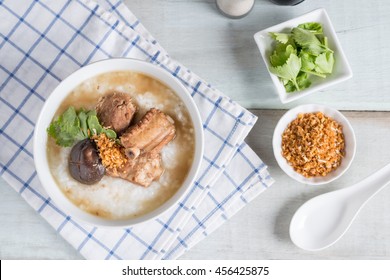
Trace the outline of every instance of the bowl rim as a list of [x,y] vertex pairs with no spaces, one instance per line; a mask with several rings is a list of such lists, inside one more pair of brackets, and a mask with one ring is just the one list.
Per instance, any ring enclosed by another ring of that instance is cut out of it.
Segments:
[[[356,137],[352,126],[348,120],[340,111],[328,106],[320,104],[304,104],[295,107],[287,111],[279,120],[274,130],[272,141],[272,144],[274,156],[280,168],[291,178],[301,183],[311,185],[321,185],[329,183],[339,178],[348,170],[352,163],[356,153]],[[343,126],[343,132],[346,144],[346,156],[343,158],[341,166],[336,169],[324,177],[313,177],[307,178],[297,172],[288,164],[286,160],[281,154],[281,136],[288,124],[297,117],[298,113],[308,113],[310,112],[321,112],[335,120]]]
[[[204,132],[201,117],[198,109],[190,93],[180,81],[163,68],[146,61],[130,58],[110,58],[91,63],[76,70],[60,82],[51,93],[45,102],[40,112],[36,122],[33,140],[34,162],[38,177],[43,187],[49,196],[58,207],[58,211],[63,212],[64,216],[70,216],[78,220],[94,226],[114,228],[116,227],[123,228],[129,227],[155,219],[165,213],[176,205],[192,186],[199,172],[204,152]],[[99,217],[82,210],[70,201],[61,190],[51,173],[48,164],[46,150],[46,146],[48,138],[46,130],[53,118],[58,107],[73,89],[86,80],[95,76],[114,71],[130,71],[145,74],[159,81],[173,90],[184,103],[188,111],[194,126],[195,138],[195,145],[194,158],[190,169],[181,187],[165,202],[155,209],[145,214],[138,217],[125,219],[110,219]]]
[[[296,17],[269,27],[259,31],[253,35],[261,55],[275,88],[275,90],[280,99],[281,103],[285,104],[296,100],[337,84],[347,80],[353,77],[353,73],[349,63],[339,40],[336,32],[327,12],[324,8],[318,8]],[[340,65],[343,71],[336,77],[332,80],[328,80],[309,87],[309,88],[291,93],[287,93],[284,87],[277,76],[271,73],[269,69],[270,65],[269,59],[263,48],[264,35],[270,32],[279,32],[286,25],[292,25],[296,26],[298,22],[306,22],[308,17],[320,16],[322,15],[326,21],[320,23],[327,25],[327,29],[328,37],[334,45],[340,59]]]

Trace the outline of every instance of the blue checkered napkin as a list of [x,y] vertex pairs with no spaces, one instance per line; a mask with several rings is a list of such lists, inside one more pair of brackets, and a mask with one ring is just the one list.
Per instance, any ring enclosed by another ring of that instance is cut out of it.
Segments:
[[[237,150],[232,161],[218,180],[218,183],[213,186],[204,199],[180,232],[179,236],[167,247],[162,251],[163,254],[162,259],[175,259],[215,230],[243,207],[266,189],[273,181],[269,174],[265,165],[247,145],[243,142]],[[236,170],[242,166],[248,166],[252,166],[252,174],[244,172],[237,174]],[[227,189],[226,186],[233,186]]]
[[[259,158],[243,141],[256,120],[255,116],[225,96],[179,63],[171,59],[133,14],[119,1],[102,1],[97,2],[85,0],[63,1],[36,0],[23,1],[23,5],[11,1],[0,1],[0,17],[2,21],[0,28],[0,144],[2,151],[0,155],[0,174],[15,190],[69,242],[87,259],[163,259],[176,258],[220,225],[272,183],[265,166]],[[62,79],[86,64],[110,57],[131,57],[151,62],[164,68],[185,85],[197,104],[203,121],[206,147],[200,173],[194,184],[178,205],[156,220],[126,229],[111,229],[92,227],[74,219],[57,207],[47,195],[38,180],[33,161],[32,139],[35,122],[45,100]]]

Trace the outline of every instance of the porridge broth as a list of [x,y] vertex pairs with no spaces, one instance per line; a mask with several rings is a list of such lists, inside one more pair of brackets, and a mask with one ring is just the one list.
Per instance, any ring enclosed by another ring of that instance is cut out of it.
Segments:
[[193,125],[189,114],[183,102],[171,89],[156,79],[140,73],[125,71],[119,71],[102,74],[85,81],[74,89],[62,103],[56,113],[55,118],[66,110],[69,106],[73,106],[77,109],[84,108],[89,110],[94,108],[99,98],[106,93],[114,91],[124,92],[131,96],[138,109],[132,123],[137,121],[151,108],[159,109],[173,118],[175,122],[176,136],[162,151],[162,161],[165,171],[161,177],[146,188],[134,184],[125,180],[108,176],[104,176],[101,181],[94,185],[84,185],[72,178],[68,170],[68,159],[71,149],[57,146],[52,138],[48,138],[47,155],[51,173],[65,195],[78,207],[92,214],[109,219],[123,219],[141,216],[157,208],[174,195],[184,181],[191,167],[194,155],[195,142]]

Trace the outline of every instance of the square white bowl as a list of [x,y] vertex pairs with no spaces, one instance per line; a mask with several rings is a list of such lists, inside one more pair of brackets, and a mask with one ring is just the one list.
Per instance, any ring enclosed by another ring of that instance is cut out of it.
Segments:
[[[320,8],[296,18],[287,21],[255,33],[254,38],[257,44],[268,71],[275,86],[282,103],[287,103],[334,85],[349,79],[353,76],[352,71],[340,44],[333,26],[325,9]],[[325,78],[316,77],[312,75],[310,78],[312,82],[311,86],[303,90],[289,93],[285,90],[284,86],[278,77],[270,72],[269,68],[271,66],[269,58],[273,51],[275,44],[275,40],[270,37],[269,32],[290,32],[292,28],[297,27],[298,25],[307,22],[317,22],[322,24],[324,34],[328,39],[329,48],[333,50],[335,62],[332,73]]]

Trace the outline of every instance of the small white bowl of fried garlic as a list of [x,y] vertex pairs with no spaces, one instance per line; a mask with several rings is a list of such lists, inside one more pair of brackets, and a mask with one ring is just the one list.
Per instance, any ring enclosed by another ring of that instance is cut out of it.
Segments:
[[338,178],[348,170],[354,158],[356,150],[356,139],[352,126],[344,115],[337,110],[323,105],[313,104],[306,104],[294,108],[285,113],[279,121],[274,131],[273,138],[273,147],[274,155],[280,168],[290,177],[301,183],[311,185],[319,185],[328,183]]

